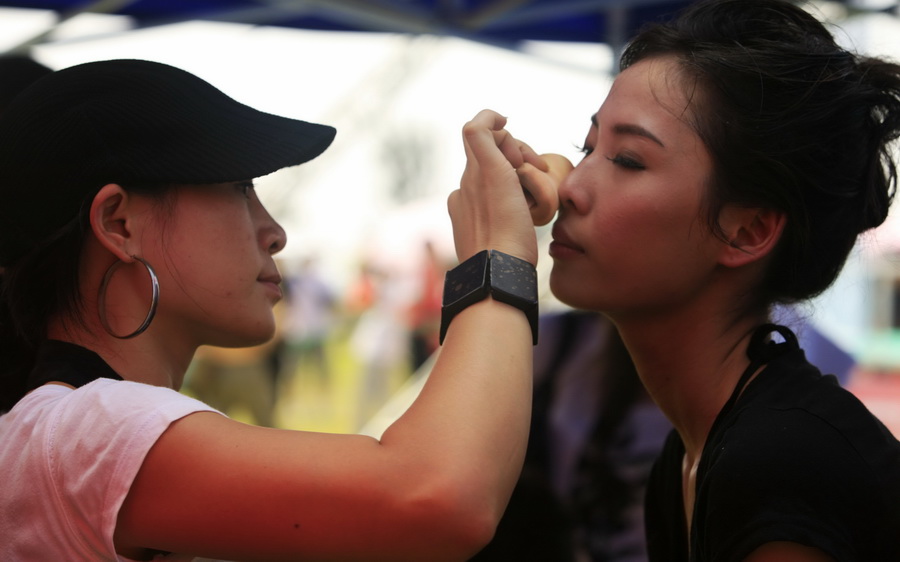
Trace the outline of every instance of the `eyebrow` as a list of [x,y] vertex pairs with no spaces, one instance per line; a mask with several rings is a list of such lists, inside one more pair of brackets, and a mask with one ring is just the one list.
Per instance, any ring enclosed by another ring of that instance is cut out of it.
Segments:
[[[612,129],[614,133],[622,135],[634,135],[646,138],[665,148],[665,144],[648,130],[638,125],[632,124],[616,124]],[[596,128],[598,125],[597,114],[591,115],[591,122]]]

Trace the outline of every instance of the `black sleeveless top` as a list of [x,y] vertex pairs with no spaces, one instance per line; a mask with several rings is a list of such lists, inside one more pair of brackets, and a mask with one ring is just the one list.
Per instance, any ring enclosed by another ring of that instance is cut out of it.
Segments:
[[[839,386],[835,377],[823,375],[807,361],[793,334],[786,327],[766,325],[756,332],[747,351],[752,363],[712,426],[697,470],[695,502],[689,547],[682,495],[682,462],[685,450],[679,435],[673,431],[653,469],[646,502],[648,549],[651,562],[739,562],[764,543],[783,540],[816,547],[841,562],[900,561],[900,442],[852,394]],[[774,330],[786,339],[782,344],[765,341]],[[751,383],[745,382],[762,363],[768,365]]]

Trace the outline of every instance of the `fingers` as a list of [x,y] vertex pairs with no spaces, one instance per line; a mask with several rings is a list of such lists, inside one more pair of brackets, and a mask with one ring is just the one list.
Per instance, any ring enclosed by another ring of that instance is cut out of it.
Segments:
[[525,143],[520,141],[520,148],[524,162],[531,164],[539,170],[545,172],[549,170],[548,162],[541,156],[536,153],[530,146]]
[[519,168],[524,162],[524,160],[521,148],[522,143],[513,137],[506,129],[494,133],[495,142],[503,155],[513,168]]
[[559,207],[558,188],[563,179],[573,168],[572,164],[565,157],[555,154],[546,154],[539,157],[544,169],[535,166],[528,162],[516,169],[522,188],[526,191],[532,220],[535,226],[542,226],[549,223],[555,215]]
[[468,163],[474,162],[481,166],[487,166],[491,167],[501,165],[504,159],[499,157],[504,153],[498,153],[495,149],[501,145],[508,134],[503,129],[506,123],[506,118],[491,110],[482,110],[471,120],[463,126],[463,141]]
[[483,249],[496,249],[536,263],[536,241],[529,209],[515,169],[525,164],[522,144],[504,129],[506,119],[492,110],[484,110],[463,126],[463,142],[467,159],[459,189],[448,196],[448,209],[454,230],[454,239],[459,260],[463,260]]
[[532,227],[545,225],[552,221],[559,207],[558,186],[573,168],[569,160],[558,154],[538,154],[527,144],[517,139],[505,130],[506,118],[491,110],[483,110],[463,127],[463,138],[467,161],[460,188],[449,195],[448,207],[454,227],[454,238],[460,259],[465,259],[473,252],[498,243],[511,248],[520,248],[523,255],[533,255],[531,240],[534,234]]
[[517,171],[522,188],[526,193],[533,224],[537,226],[542,226],[550,222],[556,214],[559,205],[556,185],[547,173],[541,171],[530,163],[524,163]]

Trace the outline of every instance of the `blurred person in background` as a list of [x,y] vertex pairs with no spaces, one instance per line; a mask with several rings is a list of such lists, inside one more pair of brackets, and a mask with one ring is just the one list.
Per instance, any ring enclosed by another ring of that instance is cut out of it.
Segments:
[[317,258],[309,256],[301,260],[296,272],[287,274],[284,284],[285,290],[285,307],[281,336],[284,344],[282,350],[281,379],[292,379],[298,376],[300,371],[307,375],[311,375],[320,386],[327,387],[331,375],[326,345],[336,326],[336,316],[339,303],[335,291],[324,277],[319,269]]
[[439,341],[444,273],[451,265],[444,262],[430,239],[423,242],[423,253],[416,277],[416,297],[408,310],[411,365],[411,372],[418,370],[439,347]]
[[360,312],[349,335],[349,347],[355,361],[359,365],[360,383],[358,389],[355,426],[362,427],[377,410],[382,407],[389,398],[398,380],[398,372],[404,379],[409,373],[409,326],[406,321],[408,288],[399,274],[383,266],[370,265],[365,272],[369,305]]
[[540,324],[541,339],[535,350],[535,385],[531,431],[522,475],[492,542],[472,560],[476,562],[533,561],[574,562],[584,560],[616,562],[645,562],[647,558],[643,511],[646,487],[653,464],[672,426],[646,393],[613,323],[597,312],[575,310],[543,315]]

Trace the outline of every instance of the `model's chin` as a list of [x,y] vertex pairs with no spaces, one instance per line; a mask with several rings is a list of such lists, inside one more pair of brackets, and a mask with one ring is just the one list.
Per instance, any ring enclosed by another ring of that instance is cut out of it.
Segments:
[[555,263],[549,278],[549,285],[552,295],[562,303],[575,309],[599,311],[597,306],[595,289],[590,278],[582,274],[574,274],[566,271]]
[[563,303],[569,306],[577,307],[577,289],[584,290],[585,284],[581,283],[573,282],[573,276],[565,273],[556,261],[550,273],[549,282],[550,289],[553,296]]

